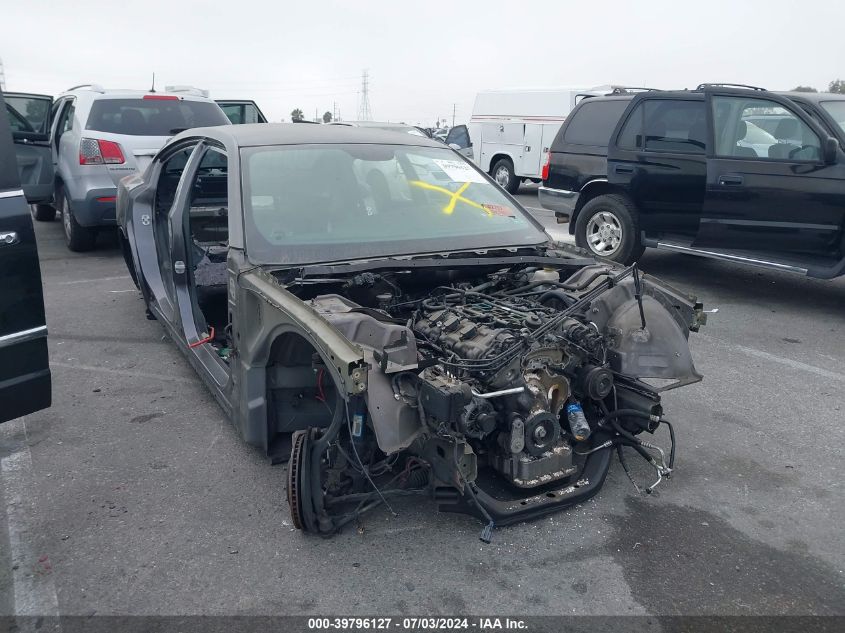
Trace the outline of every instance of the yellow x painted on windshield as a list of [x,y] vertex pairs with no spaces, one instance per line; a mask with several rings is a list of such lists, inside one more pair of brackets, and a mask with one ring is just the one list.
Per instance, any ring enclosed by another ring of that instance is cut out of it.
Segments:
[[443,209],[443,213],[449,215],[453,213],[457,202],[460,201],[479,209],[492,216],[492,213],[482,205],[472,200],[466,198],[461,195],[468,188],[471,183],[469,182],[464,183],[457,191],[453,192],[448,189],[422,181],[416,180],[414,181],[409,181],[409,183],[415,186],[432,191],[437,191],[446,195],[451,199]]

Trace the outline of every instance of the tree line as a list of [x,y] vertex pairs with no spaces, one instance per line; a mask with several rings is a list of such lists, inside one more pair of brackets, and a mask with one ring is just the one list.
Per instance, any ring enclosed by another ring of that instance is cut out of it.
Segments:
[[[304,120],[304,114],[301,108],[296,108],[291,111],[291,122],[300,122]],[[322,116],[323,123],[330,123],[333,117],[332,112],[326,111]]]
[[[845,94],[845,80],[837,79],[830,82],[827,92],[834,93]],[[799,85],[792,90],[796,92],[819,92],[815,87]]]

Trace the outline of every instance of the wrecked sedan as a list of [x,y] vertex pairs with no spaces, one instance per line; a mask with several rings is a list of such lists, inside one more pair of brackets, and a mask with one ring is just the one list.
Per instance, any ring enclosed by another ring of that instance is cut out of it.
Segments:
[[686,339],[704,318],[697,300],[631,268],[597,261],[551,241],[539,223],[476,166],[434,140],[368,128],[267,124],[195,129],[178,134],[159,153],[144,174],[123,179],[119,193],[118,216],[126,262],[144,297],[150,318],[158,319],[201,376],[245,441],[265,451],[273,463],[288,462],[287,496],[294,526],[309,532],[332,534],[368,510],[407,495],[430,495],[441,511],[468,513],[484,521],[483,540],[495,526],[538,517],[592,497],[602,487],[613,456],[643,457],[654,470],[648,488],[670,473],[673,459],[647,438],[665,423],[659,391],[699,380]]

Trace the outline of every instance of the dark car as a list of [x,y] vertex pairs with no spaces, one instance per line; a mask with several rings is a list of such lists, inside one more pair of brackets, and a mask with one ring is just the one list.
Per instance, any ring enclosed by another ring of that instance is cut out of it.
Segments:
[[[46,126],[49,115],[50,97],[17,98],[13,105],[7,103],[0,91],[0,289],[0,418],[1,423],[51,406],[51,377],[48,360],[47,333],[38,255],[32,220],[25,193],[38,200],[41,168],[38,164],[39,144],[47,142]],[[14,121],[14,132],[10,133],[10,120]],[[47,147],[47,165],[51,166]]]
[[845,149],[845,94],[829,93],[785,92],[780,92],[779,94],[788,98],[799,105],[828,132],[838,140],[841,147]]
[[651,91],[634,95],[588,98],[575,108],[553,142],[539,195],[541,206],[556,211],[559,222],[567,222],[578,244],[596,255],[624,263],[636,262],[646,246],[794,271],[825,279],[845,274],[845,154],[840,146],[842,128],[833,123],[841,113],[838,98],[830,96],[835,107],[813,117],[799,100],[760,89],[709,84],[692,91]]
[[613,450],[631,447],[655,469],[657,483],[673,466],[637,435],[663,424],[659,391],[699,380],[686,339],[703,318],[696,300],[630,268],[596,261],[556,247],[529,213],[470,162],[436,140],[367,127],[323,125],[263,124],[197,129],[179,134],[162,149],[146,172],[121,181],[117,210],[128,265],[149,309],[198,372],[244,439],[278,461],[289,461],[287,492],[294,526],[311,532],[334,533],[363,512],[399,496],[431,494],[444,511],[470,513],[492,526],[537,517],[591,497],[602,487]]

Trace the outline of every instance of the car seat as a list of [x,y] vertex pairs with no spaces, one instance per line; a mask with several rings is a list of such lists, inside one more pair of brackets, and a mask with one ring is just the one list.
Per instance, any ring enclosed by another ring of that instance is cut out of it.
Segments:
[[758,154],[753,148],[739,145],[738,143],[744,140],[747,134],[748,129],[746,121],[740,120],[736,128],[734,146],[732,153],[733,156],[740,157],[758,158]]
[[790,153],[799,148],[798,142],[802,135],[799,126],[799,121],[794,118],[784,118],[779,121],[774,134],[778,142],[770,146],[768,152],[768,157],[778,159],[786,159],[790,158]]

